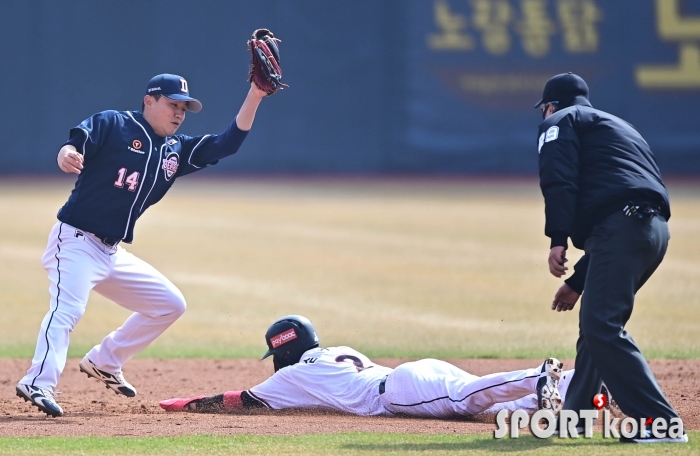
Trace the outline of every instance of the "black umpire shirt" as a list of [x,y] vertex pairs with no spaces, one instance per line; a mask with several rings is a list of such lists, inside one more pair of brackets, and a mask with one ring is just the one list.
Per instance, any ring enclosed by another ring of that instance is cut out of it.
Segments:
[[[539,127],[538,141],[540,185],[545,201],[545,235],[551,238],[551,247],[560,246],[568,247],[567,238],[571,238],[574,246],[582,250],[594,226],[612,213],[623,210],[627,203],[649,203],[659,208],[666,221],[671,217],[669,199],[654,157],[647,142],[633,126],[620,118],[594,108],[585,97],[577,96],[571,105],[552,114]],[[585,255],[575,267],[576,273],[565,282],[578,293],[582,293],[588,261]]]

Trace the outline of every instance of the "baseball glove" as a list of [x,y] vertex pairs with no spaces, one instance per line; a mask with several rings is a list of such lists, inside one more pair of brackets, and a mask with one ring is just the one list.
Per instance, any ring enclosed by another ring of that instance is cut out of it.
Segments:
[[273,33],[267,29],[258,29],[253,32],[251,39],[247,43],[252,56],[249,74],[249,81],[254,82],[258,88],[266,92],[268,96],[283,88],[288,87],[288,85],[281,83],[282,71],[280,65],[280,57],[278,44],[280,40],[274,37]]

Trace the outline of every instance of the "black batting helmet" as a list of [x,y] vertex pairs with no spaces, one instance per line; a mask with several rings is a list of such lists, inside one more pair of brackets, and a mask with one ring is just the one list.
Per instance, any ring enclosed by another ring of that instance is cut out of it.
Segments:
[[310,320],[300,315],[290,315],[279,319],[272,324],[268,329],[265,335],[266,342],[268,346],[268,350],[261,359],[264,359],[273,354],[273,359],[275,371],[287,366],[293,365],[299,361],[304,352],[319,345],[319,339],[315,330]]

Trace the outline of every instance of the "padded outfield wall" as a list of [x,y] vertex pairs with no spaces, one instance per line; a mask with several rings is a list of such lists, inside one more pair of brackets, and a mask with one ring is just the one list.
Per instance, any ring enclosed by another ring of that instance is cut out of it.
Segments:
[[253,131],[236,159],[225,160],[208,172],[266,173],[537,173],[536,131],[540,114],[532,109],[548,76],[565,71],[576,71],[589,82],[593,106],[616,113],[636,126],[651,144],[664,174],[700,174],[700,2],[689,0],[389,0],[374,1],[272,0],[261,2],[165,0],[136,1],[52,0],[0,0],[0,40],[3,54],[0,81],[4,106],[1,127],[4,149],[0,157],[0,173],[58,172],[54,157],[70,128],[94,112],[106,109],[139,109],[146,82],[155,74],[169,71],[187,77],[192,93],[204,103],[203,112],[189,115],[181,131],[190,135],[224,130],[236,112],[246,92],[247,52],[244,42],[255,27],[268,27],[281,37],[284,78],[291,88],[263,103]]

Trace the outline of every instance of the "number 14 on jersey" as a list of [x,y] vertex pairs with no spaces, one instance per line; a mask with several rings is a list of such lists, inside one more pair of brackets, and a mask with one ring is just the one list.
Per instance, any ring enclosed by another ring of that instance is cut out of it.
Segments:
[[118,188],[123,188],[125,183],[127,184],[127,190],[134,192],[138,186],[140,174],[137,170],[126,176],[127,170],[126,168],[120,168],[118,172],[118,179],[114,182],[114,186]]

